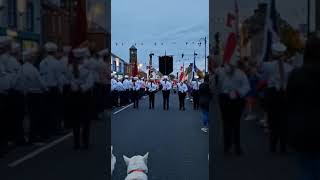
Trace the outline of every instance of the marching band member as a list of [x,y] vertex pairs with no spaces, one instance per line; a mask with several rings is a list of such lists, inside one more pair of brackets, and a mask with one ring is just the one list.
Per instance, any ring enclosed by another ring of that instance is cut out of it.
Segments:
[[133,98],[134,108],[137,108],[138,110],[139,106],[139,95],[141,87],[141,84],[139,82],[137,77],[135,77],[133,83]]
[[[44,101],[46,93],[48,90],[47,85],[42,78],[38,70],[35,66],[38,51],[35,49],[28,49],[23,52],[23,58],[25,62],[22,67],[18,74],[13,87],[18,91],[25,94],[26,98],[26,104],[28,108],[28,111],[30,123],[29,142],[40,142],[44,139],[49,138],[48,128],[48,122],[44,121],[47,116],[44,106],[46,105],[46,101]],[[25,112],[21,108],[21,112]]]
[[124,106],[125,105],[124,102],[124,93],[125,89],[122,82],[122,78],[119,78],[117,84],[116,89],[118,93],[119,98],[117,99],[117,103],[120,99],[120,106]]
[[185,100],[186,94],[188,90],[188,88],[185,80],[184,83],[182,80],[179,84],[178,82],[178,88],[179,104],[179,110],[181,110],[185,111]]
[[284,62],[283,56],[287,48],[281,43],[277,43],[272,45],[272,61],[263,63],[262,67],[267,79],[268,85],[266,92],[267,110],[268,120],[268,124],[270,132],[270,152],[276,152],[278,141],[280,144],[280,150],[282,153],[286,152],[287,141],[286,138],[286,131],[287,127],[286,114],[287,113],[285,109],[286,105],[285,95],[288,77],[293,68],[288,64]]
[[192,82],[192,90],[193,102],[193,106],[194,110],[199,110],[199,87],[201,83],[199,81],[199,76],[195,76],[195,80],[193,81]]
[[99,88],[100,90],[99,83],[99,77],[98,56],[96,51],[96,47],[94,43],[90,43],[90,46],[88,50],[86,47],[86,56],[84,60],[84,67],[89,70],[92,74],[94,78],[94,86],[93,88],[91,102],[90,101],[91,107],[90,105],[91,110],[92,118],[96,120],[98,119],[98,108],[99,96]]
[[124,94],[124,103],[125,105],[129,104],[129,100],[130,96],[129,97],[130,89],[131,85],[129,84],[131,84],[129,80],[129,76],[127,75],[125,75],[125,78],[123,82],[123,85],[125,89]]
[[109,49],[105,49],[101,51],[100,50],[99,54],[101,58],[99,61],[99,67],[100,93],[99,93],[101,97],[99,99],[99,104],[98,111],[100,115],[107,107],[110,100],[108,96],[109,96],[108,87],[108,78],[107,80],[108,74],[108,67],[107,63],[109,55]]
[[156,79],[152,78],[151,77],[149,84],[148,82],[147,87],[149,95],[149,109],[154,109],[155,98],[155,94],[158,88],[157,84],[153,81]]
[[[91,111],[89,107],[90,103],[91,95],[95,80],[93,73],[83,66],[84,61],[84,57],[86,52],[85,48],[80,48],[72,50],[75,58],[71,69],[72,71],[71,89],[72,107],[72,121],[74,141],[74,149],[80,149],[80,138],[84,144],[84,148],[87,149],[89,148],[90,140],[90,131]],[[82,126],[82,132],[80,130]],[[80,131],[82,133],[80,136]]]
[[117,87],[117,83],[118,83],[115,77],[115,73],[112,73],[111,76],[112,77],[111,82],[111,92],[112,106],[117,106],[118,104],[118,96]]
[[249,90],[250,90],[250,86],[247,77],[244,72],[238,69],[234,60],[229,64],[225,64],[224,70],[220,72],[219,77],[219,83],[221,83],[220,102],[220,106],[222,115],[224,135],[224,152],[228,154],[231,149],[233,144],[235,145],[235,150],[237,155],[242,155],[243,152],[241,148],[240,141],[240,121],[245,105],[245,97]]
[[170,90],[172,89],[172,85],[171,82],[168,81],[168,76],[164,76],[162,81],[160,82],[162,87],[163,99],[163,109],[165,110],[169,110],[169,106]]
[[64,128],[71,128],[71,121],[70,123],[71,118],[70,111],[71,111],[70,98],[71,85],[70,85],[72,77],[72,73],[70,69],[71,64],[70,64],[69,60],[69,56],[71,49],[71,47],[70,46],[67,46],[63,47],[63,55],[59,61],[62,73],[61,78],[62,99],[62,105]]
[[58,103],[59,90],[60,74],[58,61],[56,58],[56,54],[58,49],[56,44],[52,43],[53,42],[49,42],[45,44],[45,49],[47,53],[47,56],[41,61],[40,66],[40,72],[41,76],[46,84],[48,91],[46,95],[46,103],[48,106],[46,110],[48,114],[48,121],[49,131],[51,135],[55,134],[57,129],[59,126],[58,121],[59,123],[58,118],[59,118],[56,112],[56,107],[60,106],[59,105]]
[[21,69],[21,65],[18,59],[20,59],[20,45],[17,43],[12,43],[11,47],[11,51],[7,59],[6,64],[7,73],[10,74],[10,79],[11,85],[8,95],[9,105],[8,103],[10,118],[8,119],[10,122],[10,140],[11,140],[17,144],[25,144],[24,134],[23,123],[25,112],[24,100],[24,96],[23,92],[16,90],[13,85],[14,81],[16,78],[18,74]]

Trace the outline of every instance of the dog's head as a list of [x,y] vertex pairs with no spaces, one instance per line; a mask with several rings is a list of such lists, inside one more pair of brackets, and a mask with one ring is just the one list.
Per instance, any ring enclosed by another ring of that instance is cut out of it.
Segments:
[[141,155],[134,156],[130,158],[124,155],[123,157],[126,164],[128,168],[127,169],[127,173],[129,173],[136,170],[140,170],[146,172],[144,173],[148,173],[148,169],[147,165],[148,157],[149,153],[147,153],[143,156],[139,156]]

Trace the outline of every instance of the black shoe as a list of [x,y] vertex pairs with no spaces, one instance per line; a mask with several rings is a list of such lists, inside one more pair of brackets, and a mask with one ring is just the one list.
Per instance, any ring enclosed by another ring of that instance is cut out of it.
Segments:
[[74,145],[73,148],[75,150],[79,150],[80,148],[80,146],[78,145]]

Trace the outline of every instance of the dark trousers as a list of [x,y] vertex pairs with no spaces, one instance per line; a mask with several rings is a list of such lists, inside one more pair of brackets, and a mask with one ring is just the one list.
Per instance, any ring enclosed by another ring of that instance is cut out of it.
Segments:
[[8,95],[3,93],[4,94],[0,93],[0,113],[1,117],[0,128],[0,155],[4,149],[5,148],[7,147],[8,143],[8,129],[9,125],[8,120]]
[[116,90],[112,90],[114,91],[111,91],[111,94],[112,106],[118,106],[118,97],[119,99],[118,92]]
[[75,148],[79,148],[82,140],[82,142],[85,148],[88,148],[90,143],[90,128],[91,116],[90,107],[90,102],[92,98],[92,94],[90,91],[85,93],[83,93],[78,91],[76,92],[71,92],[70,97],[72,100],[72,112],[71,110],[72,116],[72,123],[74,142],[74,146]]
[[61,126],[59,116],[60,109],[61,105],[59,102],[59,91],[58,87],[51,87],[47,93],[46,94],[45,102],[46,106],[46,117],[48,125],[48,131],[51,135],[55,135],[55,134],[60,127]]
[[164,90],[162,91],[163,95],[163,108],[164,110],[168,110],[169,108],[169,103],[170,91],[168,90]]
[[139,99],[140,99],[139,95],[139,91],[133,91],[133,98],[134,108],[138,108],[139,106]]
[[199,110],[199,90],[195,90],[192,92],[193,98],[193,106],[194,110]]
[[280,150],[284,152],[285,150],[286,152],[287,142],[287,129],[288,123],[286,115],[287,111],[286,110],[286,101],[285,97],[284,92],[280,91],[278,91],[274,88],[268,88],[266,91],[266,97],[268,120],[268,126],[270,131],[269,144],[270,142],[269,147],[271,152],[275,152],[277,149],[279,143],[280,147]]
[[71,86],[69,85],[65,85],[63,86],[62,103],[63,109],[62,114],[63,112],[63,118],[64,128],[66,128],[68,129],[72,127],[71,124],[71,108],[72,108],[70,96],[71,90]]
[[185,110],[185,101],[186,93],[178,92],[179,100],[179,110]]
[[120,106],[122,106],[126,105],[125,102],[125,91],[119,91],[120,102]]
[[98,120],[96,119],[98,119],[99,109],[99,102],[101,97],[100,90],[101,87],[99,83],[94,83],[94,84],[91,96],[91,109],[92,119]]
[[224,150],[225,152],[229,152],[232,147],[232,145],[235,145],[235,149],[237,153],[241,151],[240,138],[240,121],[245,104],[244,100],[240,98],[236,99],[230,99],[228,95],[221,95],[220,98],[220,105],[222,117],[223,124],[224,140]]
[[44,111],[44,106],[48,104],[43,101],[47,98],[41,93],[28,93],[26,96],[26,102],[28,110],[30,128],[29,135],[29,140],[32,142],[39,138],[45,138],[49,136],[49,134],[48,130],[51,129],[50,125],[46,120],[48,115],[44,116],[47,111]]
[[8,120],[10,121],[10,125],[9,129],[10,133],[10,140],[18,144],[26,142],[25,141],[24,132],[24,128],[23,123],[24,125],[25,109],[25,99],[24,94],[20,92],[15,90],[11,90],[8,95],[9,101],[8,103],[9,107],[9,111],[8,111],[10,115]]
[[149,109],[154,109],[155,97],[155,92],[149,92]]

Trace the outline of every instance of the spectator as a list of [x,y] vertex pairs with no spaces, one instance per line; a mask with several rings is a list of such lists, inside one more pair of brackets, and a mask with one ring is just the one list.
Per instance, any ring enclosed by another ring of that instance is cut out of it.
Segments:
[[201,128],[202,131],[207,132],[208,130],[208,123],[209,105],[211,97],[211,95],[209,85],[209,77],[207,74],[204,79],[204,82],[200,84],[199,89],[199,102],[200,108],[202,112],[203,118],[203,128]]
[[304,56],[304,60],[305,64],[301,67],[293,71],[289,78],[287,90],[288,106],[288,118],[290,123],[288,125],[288,140],[289,144],[298,154],[298,159],[300,166],[301,180],[318,180],[320,177],[320,130],[320,122],[318,116],[320,97],[319,93],[320,91],[320,62],[319,64],[320,56],[320,52],[316,50],[320,48],[320,37],[310,37],[306,45],[306,50]]

